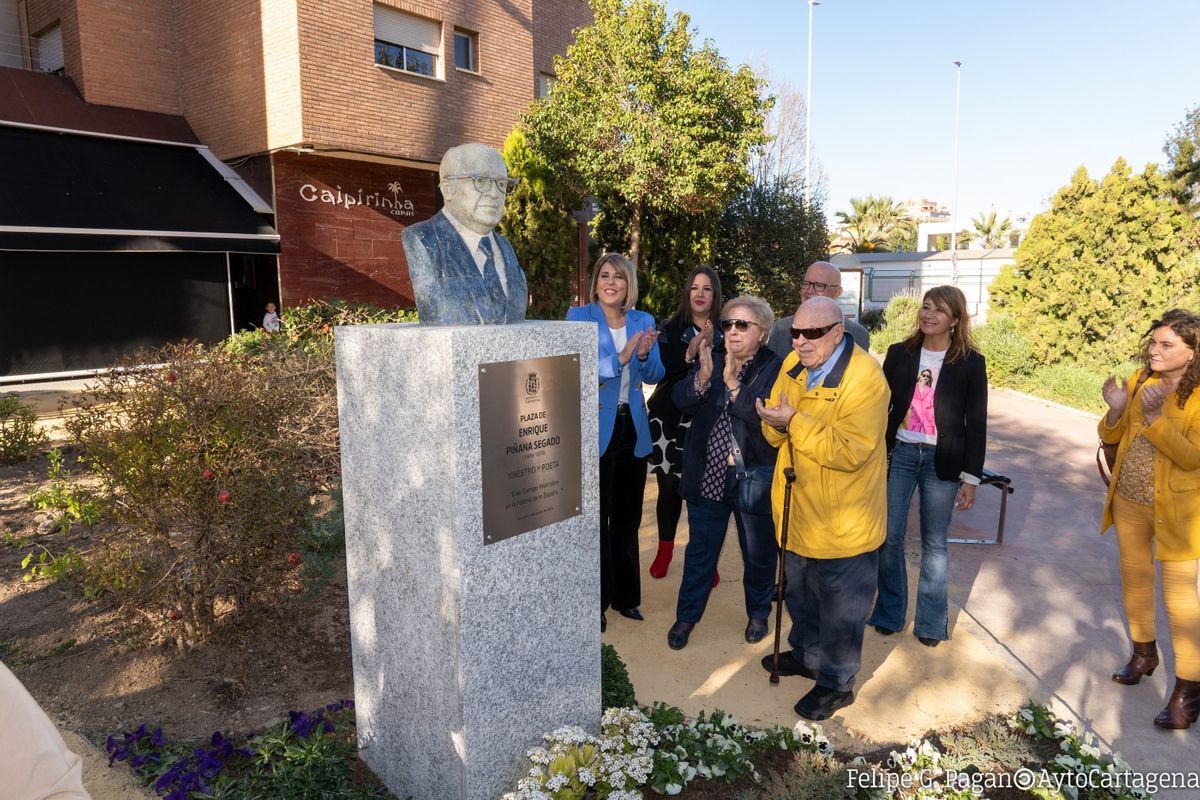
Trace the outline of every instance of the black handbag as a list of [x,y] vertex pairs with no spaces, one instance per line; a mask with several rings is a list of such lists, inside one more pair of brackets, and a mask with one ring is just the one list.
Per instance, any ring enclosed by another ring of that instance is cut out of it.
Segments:
[[[768,515],[772,513],[771,490],[775,468],[775,464],[748,466],[744,463],[741,444],[734,429],[733,433],[734,447],[732,452],[734,460],[736,485],[735,508],[740,511],[753,514]],[[762,371],[761,367],[744,385],[749,387]]]
[[735,449],[735,473],[737,493],[734,507],[745,513],[768,515],[772,513],[771,498],[771,490],[774,472],[774,465],[759,465],[748,467],[742,462],[740,449]]

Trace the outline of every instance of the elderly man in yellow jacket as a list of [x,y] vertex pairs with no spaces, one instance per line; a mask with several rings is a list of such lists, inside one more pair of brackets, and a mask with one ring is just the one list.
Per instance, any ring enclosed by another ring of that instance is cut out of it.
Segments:
[[[853,701],[854,678],[860,667],[864,627],[876,590],[878,550],[886,538],[886,460],[885,431],[890,392],[879,364],[846,334],[839,306],[829,298],[813,297],[798,308],[791,330],[794,353],[787,356],[767,403],[758,402],[764,435],[779,450],[772,494],[776,531],[782,531],[783,469],[794,465],[797,478],[792,500],[785,557],[785,601],[793,624],[788,639],[791,651],[780,654],[779,674],[805,676],[817,685],[797,702],[795,712],[808,720],[823,720]],[[772,670],[772,655],[763,659],[764,669]]]

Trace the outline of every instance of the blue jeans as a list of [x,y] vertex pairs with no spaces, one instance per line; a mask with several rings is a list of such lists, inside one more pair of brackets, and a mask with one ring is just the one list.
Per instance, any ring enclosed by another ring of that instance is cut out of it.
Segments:
[[696,623],[702,618],[712,587],[713,577],[726,533],[730,514],[734,516],[744,565],[743,582],[746,611],[749,619],[767,620],[774,597],[777,560],[777,547],[772,516],[747,513],[735,509],[736,486],[732,466],[727,473],[723,502],[716,502],[705,499],[687,503],[689,535],[677,605],[676,621]]
[[922,549],[914,632],[917,637],[939,640],[948,639],[948,580],[947,533],[960,483],[937,478],[934,466],[935,446],[898,442],[891,453],[887,487],[888,520],[886,541],[880,551],[878,574],[878,596],[868,624],[896,631],[904,628],[907,614],[908,586],[904,550],[908,513],[914,491],[920,489],[919,512]]
[[878,550],[846,558],[822,559],[803,557],[790,550],[785,555],[785,600],[792,623],[788,639],[793,658],[815,673],[817,686],[840,691],[852,691],[860,665],[866,614],[875,591]]

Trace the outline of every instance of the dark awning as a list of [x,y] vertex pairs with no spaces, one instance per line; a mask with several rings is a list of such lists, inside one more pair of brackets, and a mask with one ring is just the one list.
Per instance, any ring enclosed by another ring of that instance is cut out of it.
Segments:
[[100,136],[0,123],[0,250],[35,251],[159,251],[279,253],[279,236],[258,211],[268,209],[229,168],[200,146]]

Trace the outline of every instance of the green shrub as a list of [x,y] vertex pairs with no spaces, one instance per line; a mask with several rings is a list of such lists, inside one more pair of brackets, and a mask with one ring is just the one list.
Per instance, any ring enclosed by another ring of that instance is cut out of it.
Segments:
[[49,487],[31,492],[28,497],[29,503],[37,510],[52,512],[57,515],[57,525],[63,534],[68,533],[72,524],[77,522],[92,526],[99,519],[102,507],[89,489],[78,486],[74,481],[71,472],[65,465],[65,456],[59,448],[50,450],[48,456],[50,464],[47,473],[50,483]]
[[917,316],[921,303],[921,297],[914,291],[910,290],[893,296],[889,301],[883,313],[883,326],[871,334],[871,349],[876,352],[885,353],[888,347],[907,338],[916,328]]
[[1033,746],[1033,739],[1022,730],[1011,725],[1009,721],[996,715],[991,715],[965,729],[941,734],[939,739],[944,751],[940,765],[945,769],[961,773],[966,772],[973,767],[979,772],[1014,772],[1023,766],[1037,762],[1038,755]]
[[601,644],[601,672],[602,708],[621,707],[633,707],[637,705],[633,686],[629,678],[626,666],[613,646],[608,644]]
[[1039,366],[1034,369],[1027,386],[1037,387],[1039,395],[1082,410],[1100,412],[1107,408],[1102,399],[1101,388],[1108,373],[1073,363],[1060,363]]
[[[293,350],[261,355],[235,354],[189,342],[134,356],[112,372],[101,374],[76,400],[77,412],[65,425],[80,445],[81,459],[99,481],[99,498],[111,509],[117,524],[99,535],[88,558],[88,582],[159,623],[182,649],[212,635],[222,614],[237,622],[258,604],[269,604],[296,587],[298,529],[314,517],[312,498],[332,489],[339,471],[336,399],[332,358]],[[138,367],[146,363],[166,365],[161,368]]]
[[33,456],[46,441],[46,437],[37,424],[37,413],[33,406],[21,402],[15,393],[0,395],[0,464],[10,464],[26,460]]
[[996,382],[1003,382],[1007,379],[1030,375],[1035,366],[1029,339],[1025,332],[1019,328],[1010,316],[998,315],[989,319],[987,323],[974,331],[976,345],[986,358],[989,378]]
[[764,778],[761,787],[743,790],[735,796],[734,800],[854,800],[858,795],[857,789],[852,787],[848,768],[835,757],[822,753],[801,750],[795,753],[793,760],[785,772],[771,772]]
[[339,326],[388,323],[417,322],[416,309],[387,309],[367,304],[336,300],[318,301],[284,310],[281,316],[281,333],[272,335],[262,334],[273,343],[277,342],[312,353],[332,352],[334,329]]

